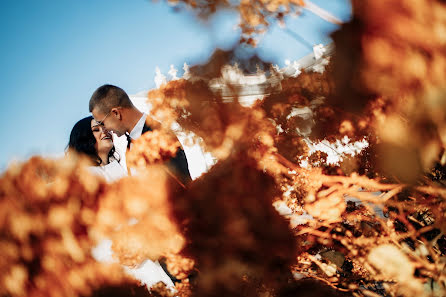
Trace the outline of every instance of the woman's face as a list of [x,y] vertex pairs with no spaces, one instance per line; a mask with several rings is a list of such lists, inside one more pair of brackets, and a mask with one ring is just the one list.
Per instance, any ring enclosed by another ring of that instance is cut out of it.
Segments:
[[112,136],[110,132],[106,130],[102,126],[98,125],[96,121],[92,118],[91,125],[91,129],[94,136],[96,140],[95,147],[99,155],[100,154],[104,153],[108,154],[112,147],[113,147],[113,143]]

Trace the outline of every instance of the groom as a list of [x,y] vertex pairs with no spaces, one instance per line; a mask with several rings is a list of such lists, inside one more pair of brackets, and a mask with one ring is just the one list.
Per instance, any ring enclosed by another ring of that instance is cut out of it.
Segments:
[[[89,109],[98,124],[102,125],[108,130],[112,131],[119,136],[126,134],[129,141],[138,139],[143,134],[152,130],[146,123],[147,115],[136,108],[125,91],[118,87],[113,85],[103,85],[94,92],[89,102]],[[184,183],[190,182],[191,178],[189,173],[187,160],[183,149],[179,148],[175,157],[168,162],[168,166],[175,171],[180,180]]]

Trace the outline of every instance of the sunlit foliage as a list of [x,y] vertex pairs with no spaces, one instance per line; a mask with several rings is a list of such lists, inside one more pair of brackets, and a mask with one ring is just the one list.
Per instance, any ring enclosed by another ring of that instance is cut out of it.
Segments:
[[[5,172],[0,183],[0,242],[3,254],[0,281],[1,294],[8,296],[42,296],[54,291],[54,296],[87,296],[111,286],[124,287],[132,284],[118,266],[106,267],[90,258],[89,251],[102,236],[112,238],[115,257],[120,264],[134,266],[146,259],[165,261],[169,272],[178,279],[176,287],[180,296],[305,296],[311,294],[369,296],[444,296],[446,292],[445,182],[446,104],[445,82],[446,6],[442,1],[359,1],[353,1],[353,19],[334,33],[336,51],[324,73],[305,71],[295,77],[285,77],[268,63],[257,58],[241,59],[236,51],[216,51],[207,63],[192,67],[189,77],[173,80],[148,93],[152,116],[160,121],[155,130],[134,144],[135,150],[129,156],[129,164],[138,168],[140,175],[126,178],[110,185],[85,173],[82,163],[77,160],[50,161],[34,158]],[[161,165],[179,146],[167,132],[175,121],[185,130],[193,132],[206,150],[218,158],[218,163],[207,173],[184,187]],[[222,1],[181,1],[203,16],[229,6],[241,13],[243,34],[249,35],[261,25],[267,26],[267,18],[278,19],[305,3],[301,1],[230,2]],[[265,89],[265,97],[249,108],[240,104],[242,86],[224,79],[222,88],[231,93],[230,100],[211,87],[226,65],[235,63],[244,74],[252,74],[255,65],[270,79],[278,80],[281,85]],[[342,140],[346,137],[352,141],[367,139],[369,146],[355,156],[343,156],[339,164],[328,164],[326,153],[309,151],[309,142]],[[160,284],[152,288],[151,294],[173,295]],[[311,126],[298,115],[299,109],[311,113]]]

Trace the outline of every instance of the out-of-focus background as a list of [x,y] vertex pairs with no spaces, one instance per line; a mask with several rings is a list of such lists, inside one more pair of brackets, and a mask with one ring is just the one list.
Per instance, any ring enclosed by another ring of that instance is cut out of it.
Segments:
[[[240,34],[236,28],[238,22],[237,15],[230,12],[220,12],[207,22],[199,21],[190,13],[178,12],[166,2],[153,2],[142,0],[127,1],[123,0],[71,1],[30,0],[21,1],[5,0],[0,2],[0,38],[2,45],[0,49],[0,83],[2,106],[0,110],[1,139],[0,152],[0,170],[4,170],[12,160],[23,160],[34,154],[57,156],[63,154],[72,127],[76,121],[88,115],[88,101],[93,91],[102,84],[109,83],[120,86],[131,95],[153,88],[156,66],[166,75],[172,65],[179,70],[178,76],[182,76],[182,67],[185,62],[190,65],[205,62],[216,48],[230,49],[237,42]],[[271,61],[281,67],[285,66],[285,60],[297,60],[311,53],[314,45],[331,43],[329,35],[337,26],[324,20],[307,10],[302,10],[302,14],[297,18],[289,17],[285,19],[286,27],[282,27],[275,23],[261,39],[258,47],[252,50],[263,59]],[[350,2],[346,0],[316,0],[312,2],[343,21],[349,20],[351,14]]]

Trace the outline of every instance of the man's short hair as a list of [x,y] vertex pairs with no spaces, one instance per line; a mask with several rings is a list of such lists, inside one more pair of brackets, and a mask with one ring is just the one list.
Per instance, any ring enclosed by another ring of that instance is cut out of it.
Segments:
[[116,86],[107,84],[102,86],[95,90],[95,91],[91,97],[89,103],[89,111],[92,112],[94,108],[96,108],[103,113],[108,113],[112,108],[117,107],[125,107],[130,108],[134,106],[132,102],[126,92],[122,89]]

